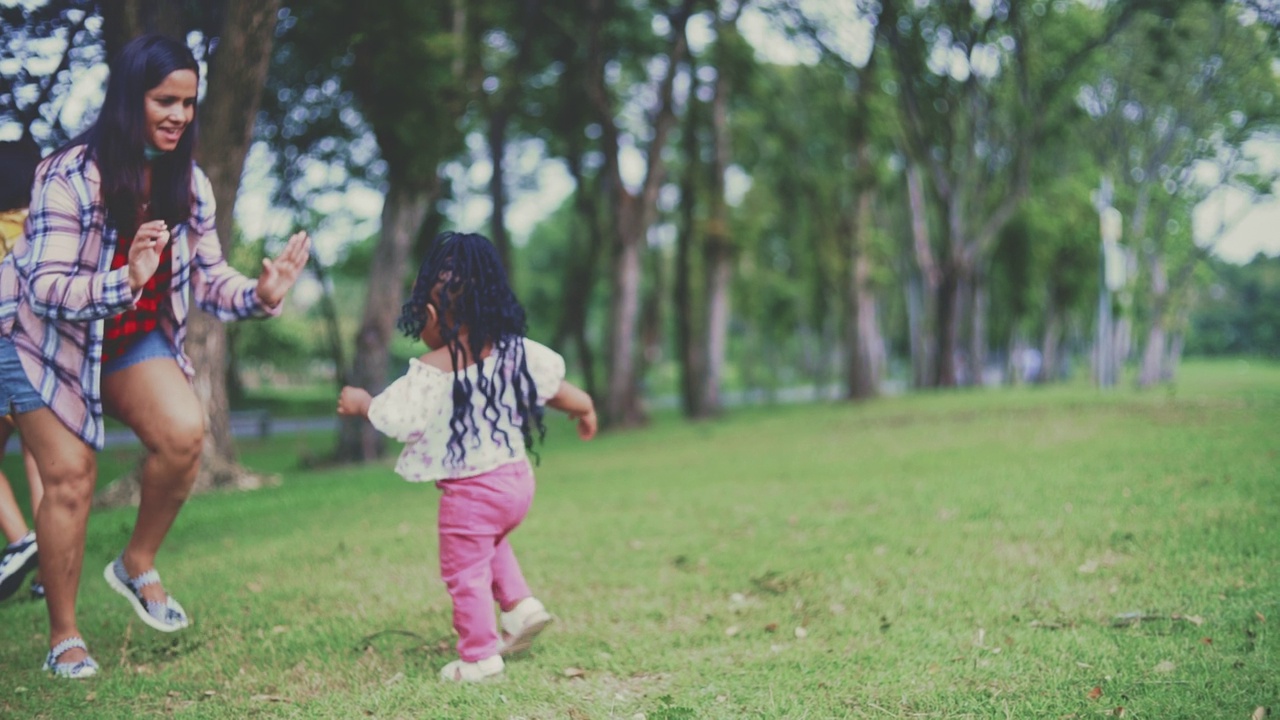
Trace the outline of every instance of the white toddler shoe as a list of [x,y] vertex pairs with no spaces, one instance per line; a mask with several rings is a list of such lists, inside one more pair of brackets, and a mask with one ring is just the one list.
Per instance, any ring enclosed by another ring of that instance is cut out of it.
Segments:
[[511,611],[500,613],[500,625],[502,636],[499,651],[500,655],[509,655],[527,650],[531,645],[535,637],[552,622],[552,617],[546,610],[542,603],[535,598],[529,597],[519,602]]
[[467,682],[479,682],[501,674],[505,666],[503,659],[499,654],[474,662],[467,662],[460,659],[446,664],[441,671],[441,678],[446,681]]

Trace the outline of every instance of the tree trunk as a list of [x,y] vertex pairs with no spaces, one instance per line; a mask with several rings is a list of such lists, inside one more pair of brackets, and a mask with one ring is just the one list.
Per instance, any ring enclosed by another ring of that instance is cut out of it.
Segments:
[[[381,217],[382,227],[374,252],[363,316],[356,338],[356,346],[350,382],[375,394],[386,388],[389,369],[389,348],[404,296],[405,269],[409,264],[409,251],[440,191],[440,179],[433,178],[426,184],[416,184],[403,180],[393,180],[387,192]],[[385,446],[381,435],[364,419],[347,417],[341,420],[336,456],[339,461],[365,461],[380,457]]]
[[706,298],[706,324],[705,376],[701,404],[703,416],[718,415],[724,409],[722,393],[727,353],[729,323],[731,315],[731,289],[733,274],[734,249],[727,239],[715,235],[715,229],[708,239],[705,267],[707,291]]
[[625,426],[640,425],[646,420],[640,404],[635,346],[640,308],[640,289],[642,273],[642,247],[646,228],[637,216],[640,212],[637,200],[628,195],[624,198],[619,210],[613,258],[612,278],[613,290],[610,306],[609,376],[605,409],[609,424]]
[[497,111],[489,120],[488,135],[492,166],[492,171],[489,185],[492,203],[491,224],[491,238],[508,273],[509,282],[514,286],[514,276],[512,264],[512,249],[505,218],[507,199],[505,172],[505,163],[507,132],[509,121],[509,115],[504,108]]
[[[210,65],[204,102],[201,107],[200,165],[210,180],[217,204],[216,224],[223,253],[230,256],[234,237],[234,207],[267,72],[280,1],[233,0],[227,4],[224,28]],[[229,346],[223,324],[194,309],[188,329],[186,350],[197,371],[195,383],[206,411],[206,434],[200,469],[192,492],[198,492],[230,482],[240,485],[256,486],[257,481],[250,476],[238,481],[235,476],[249,473],[236,465],[236,451],[230,427],[226,356]]]
[[1149,261],[1150,273],[1150,285],[1153,307],[1138,378],[1138,386],[1145,388],[1159,383],[1162,376],[1162,364],[1167,352],[1166,341],[1166,327],[1169,290],[1166,269],[1162,255],[1158,249],[1151,253]]
[[699,298],[693,283],[695,250],[700,246],[697,219],[698,195],[698,174],[702,168],[698,128],[700,103],[697,99],[698,85],[696,66],[690,72],[692,80],[683,133],[683,145],[685,166],[680,188],[680,225],[676,249],[673,300],[675,319],[676,346],[680,365],[680,398],[682,411],[686,417],[697,419],[706,416],[703,389],[706,385],[706,370],[705,335],[698,320]]
[[[845,358],[847,373],[847,397],[851,399],[869,399],[879,394],[879,388],[884,362],[884,345],[879,326],[876,299],[870,283],[872,264],[869,254],[870,218],[874,201],[874,186],[864,181],[858,193],[856,215],[851,221],[850,244],[850,275],[847,282]],[[869,154],[865,145],[859,152],[859,166],[865,166],[869,161]]]
[[[731,90],[729,73],[722,67],[716,75],[711,111],[711,124],[713,151],[709,189],[709,213],[704,262],[706,303],[705,377],[701,406],[705,415],[714,415],[723,411],[722,388],[727,352],[728,329],[731,312],[731,288],[735,250],[729,228],[729,215],[726,194],[726,175],[730,161],[731,150],[728,121],[728,108]],[[729,32],[729,25],[717,24],[718,34]],[[739,13],[745,3],[739,3]]]
[[567,163],[575,184],[574,202],[579,217],[586,232],[586,251],[572,253],[567,261],[561,319],[556,333],[557,344],[569,337],[574,340],[585,385],[584,390],[594,398],[598,397],[594,368],[594,352],[587,334],[588,315],[604,245],[604,239],[600,221],[597,194],[588,188],[587,180],[582,168],[582,153],[575,137],[567,156]]
[[[114,58],[128,41],[146,33],[156,33],[185,41],[187,27],[181,3],[163,0],[102,0],[101,9],[103,20],[103,36],[108,58]],[[224,29],[236,27],[228,23],[224,24]],[[269,4],[278,4],[278,0],[272,0]]]
[[905,303],[907,310],[909,352],[912,366],[911,387],[918,389],[931,386],[930,371],[933,366],[930,349],[932,334],[928,332],[926,324],[928,315],[926,308],[926,296],[919,273],[912,269],[907,269],[907,280],[904,284]]
[[936,295],[935,345],[937,349],[934,359],[935,364],[931,374],[936,380],[936,385],[942,387],[955,387],[958,383],[957,365],[958,339],[962,298],[961,294],[962,286],[959,268],[949,264],[943,267]]
[[639,333],[641,344],[640,364],[637,370],[637,378],[644,378],[647,368],[662,361],[663,353],[663,299],[666,292],[665,267],[663,255],[658,251],[646,249],[642,261],[650,265],[646,275],[652,278],[651,286],[643,298],[640,319]]
[[977,386],[985,385],[984,380],[987,349],[986,328],[986,318],[988,310],[988,298],[985,288],[985,277],[980,273],[974,273],[968,286],[968,295],[970,299],[968,305],[968,347],[967,358],[970,384]]
[[912,273],[908,286],[907,300],[910,326],[914,387],[931,387],[939,385],[937,331],[941,274],[933,253],[929,235],[928,213],[919,164],[909,161],[906,170],[907,191],[911,230],[911,254],[919,273]]
[[1041,349],[1041,363],[1039,375],[1035,382],[1044,383],[1054,382],[1059,379],[1061,362],[1059,358],[1059,350],[1062,334],[1062,316],[1057,304],[1051,300],[1047,311]]
[[609,318],[609,376],[603,417],[609,425],[636,426],[645,423],[646,417],[640,401],[638,366],[635,349],[642,271],[642,254],[647,233],[656,212],[658,194],[664,180],[666,168],[663,152],[676,119],[673,94],[676,75],[687,51],[686,25],[694,6],[694,0],[684,0],[669,18],[671,38],[667,56],[668,68],[659,85],[657,105],[654,109],[653,134],[646,151],[646,172],[640,192],[636,195],[628,191],[621,179],[619,133],[605,76],[606,59],[603,32],[605,14],[599,0],[594,0],[588,5],[591,17],[587,56],[591,71],[587,89],[602,129],[606,190],[610,199],[615,237],[611,272],[613,287]]
[[1165,383],[1173,383],[1176,379],[1176,374],[1183,352],[1185,344],[1185,332],[1181,327],[1173,333],[1168,344],[1168,352],[1163,362],[1162,369],[1161,381]]

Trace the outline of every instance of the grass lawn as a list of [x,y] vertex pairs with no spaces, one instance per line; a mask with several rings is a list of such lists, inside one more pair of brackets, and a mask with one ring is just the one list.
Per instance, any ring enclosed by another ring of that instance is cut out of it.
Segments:
[[[160,571],[194,618],[194,627],[173,637],[146,629],[101,579],[101,570],[128,538],[133,510],[94,512],[79,605],[81,628],[104,672],[91,682],[55,682],[37,670],[47,648],[44,606],[21,599],[0,606],[0,717],[425,718],[1098,718],[1250,718],[1259,706],[1280,707],[1280,367],[1258,362],[1187,364],[1176,391],[1101,393],[1082,387],[924,394],[868,403],[745,409],[717,422],[692,425],[665,416],[646,430],[577,443],[566,420],[554,417],[533,512],[512,540],[529,580],[558,621],[495,682],[466,686],[440,683],[437,669],[454,657],[449,602],[436,568],[435,487],[404,484],[384,465],[302,471],[297,457],[323,453],[328,437],[279,438],[243,448],[246,464],[282,473],[282,485],[254,492],[206,495],[190,501],[164,548]],[[105,476],[131,461],[122,450],[103,457]]]

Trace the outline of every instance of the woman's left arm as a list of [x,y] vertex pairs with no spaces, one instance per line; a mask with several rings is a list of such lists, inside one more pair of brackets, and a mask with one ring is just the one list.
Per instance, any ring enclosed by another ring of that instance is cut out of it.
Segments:
[[198,167],[193,174],[196,187],[196,204],[187,229],[194,235],[191,280],[194,300],[197,306],[223,321],[279,315],[283,297],[297,280],[309,256],[310,241],[305,232],[294,234],[284,250],[275,260],[263,259],[263,274],[256,280],[247,277],[231,266],[224,257],[214,222],[216,207],[211,186]]

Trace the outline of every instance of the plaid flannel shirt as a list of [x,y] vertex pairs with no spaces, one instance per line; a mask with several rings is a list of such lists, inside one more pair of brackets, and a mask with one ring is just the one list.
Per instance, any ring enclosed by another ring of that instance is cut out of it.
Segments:
[[[106,209],[101,196],[101,177],[95,162],[88,158],[83,145],[45,160],[38,168],[23,238],[0,264],[0,334],[11,338],[31,383],[62,423],[95,450],[104,447],[103,408],[100,387],[104,320],[134,306],[140,294],[130,292],[127,267],[110,269],[118,237],[106,220]],[[277,315],[281,307],[264,307],[256,293],[256,282],[227,265],[216,233],[214,196],[207,177],[196,166],[193,170],[192,214],[187,222],[173,230],[173,274],[169,289],[169,312],[159,325],[177,350],[179,367],[189,376],[195,375],[189,358],[182,352],[191,302],[223,321]]]

